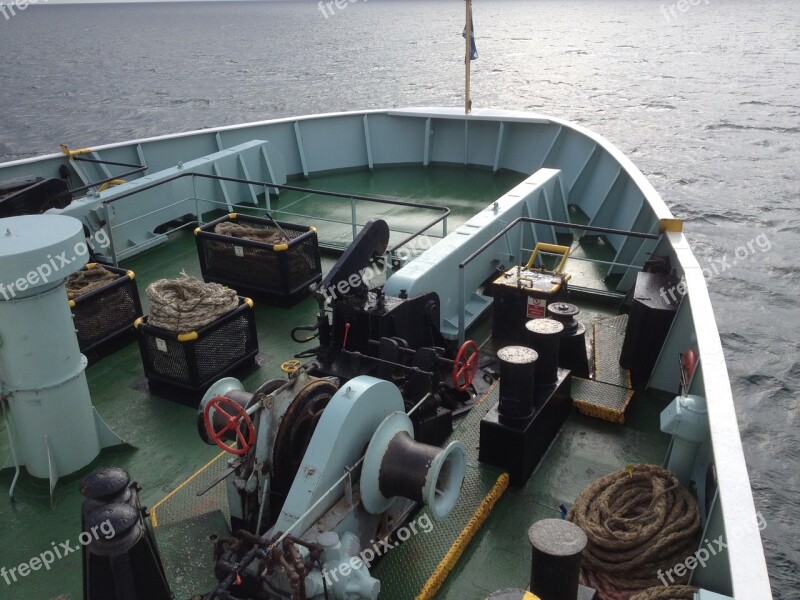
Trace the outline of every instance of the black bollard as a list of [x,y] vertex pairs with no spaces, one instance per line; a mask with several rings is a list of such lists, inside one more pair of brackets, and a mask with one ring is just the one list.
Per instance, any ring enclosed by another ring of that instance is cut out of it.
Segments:
[[84,522],[90,513],[104,505],[112,503],[132,503],[133,491],[130,486],[130,476],[124,469],[116,467],[104,467],[96,470],[83,478],[80,484],[80,492],[85,498],[82,511],[82,517]]
[[557,302],[547,305],[547,313],[553,319],[562,323],[564,327],[559,350],[559,366],[569,370],[578,377],[589,378],[589,364],[585,338],[586,327],[574,318],[581,312],[577,306],[564,302]]
[[535,378],[537,386],[549,386],[558,382],[558,364],[560,340],[564,330],[563,324],[553,319],[539,318],[527,321],[526,326],[528,338],[528,345],[536,351],[539,357],[536,366]]
[[82,536],[92,536],[87,551],[84,597],[88,600],[172,600],[172,595],[163,570],[158,552],[142,518],[142,512],[126,503],[111,503],[96,509],[86,517],[86,529]]
[[529,419],[535,413],[534,396],[534,389],[537,355],[535,350],[522,346],[506,346],[498,351],[497,356],[500,362],[500,398],[498,408],[500,419],[522,420]]
[[560,519],[543,519],[531,526],[528,532],[528,537],[532,547],[532,556],[530,590],[542,599],[553,600],[577,600],[578,596],[581,555],[588,542],[587,536],[580,527],[568,521]]

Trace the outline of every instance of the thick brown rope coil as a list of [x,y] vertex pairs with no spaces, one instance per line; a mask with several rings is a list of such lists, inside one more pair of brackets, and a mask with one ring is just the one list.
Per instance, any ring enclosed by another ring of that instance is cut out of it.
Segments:
[[229,222],[223,222],[218,224],[214,228],[214,232],[218,234],[270,244],[276,244],[287,243],[289,240],[277,230],[269,228],[259,228],[248,225]]
[[630,598],[630,600],[693,600],[696,592],[698,588],[692,586],[682,585],[677,585],[665,586],[661,586],[650,588]]
[[72,300],[80,297],[104,286],[116,280],[120,276],[107,270],[98,264],[93,269],[83,269],[70,275],[66,285],[68,299]]
[[146,290],[150,304],[150,312],[147,324],[176,332],[192,332],[237,308],[239,303],[236,291],[215,283],[206,283],[184,274],[179,278],[158,280],[150,284]]
[[[597,589],[602,600],[629,600],[632,595],[652,587],[664,586],[658,576],[682,562],[697,550],[701,528],[700,516],[696,501],[671,472],[654,465],[639,464],[624,470],[612,473],[589,484],[577,498],[567,518],[581,527],[587,535],[589,541],[582,558],[582,575],[587,584]],[[688,573],[681,578],[673,574],[676,583],[683,584],[688,580]]]

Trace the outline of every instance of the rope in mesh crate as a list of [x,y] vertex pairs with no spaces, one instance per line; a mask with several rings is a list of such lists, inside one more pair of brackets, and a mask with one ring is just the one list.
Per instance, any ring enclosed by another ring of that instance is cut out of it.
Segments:
[[693,586],[681,585],[663,586],[650,588],[630,598],[630,600],[693,600],[698,589]]
[[217,224],[214,228],[214,232],[218,234],[270,244],[277,244],[286,243],[289,241],[287,237],[276,230],[271,228],[259,228],[248,225],[229,222],[224,222]]
[[[566,518],[585,530],[589,542],[583,554],[582,576],[586,584],[597,589],[601,600],[629,600],[635,594],[652,587],[660,586],[659,573],[670,569],[694,553],[699,542],[701,527],[699,511],[696,501],[671,472],[654,465],[638,464],[610,474],[591,483],[579,495]],[[683,584],[689,579],[687,573],[682,577],[676,577],[676,583]]]
[[150,312],[147,324],[176,332],[184,332],[193,331],[236,309],[239,303],[236,291],[215,283],[206,283],[183,273],[178,279],[163,279],[155,281],[148,286],[146,291],[150,304]]
[[78,298],[104,286],[116,280],[118,275],[109,271],[98,264],[94,268],[81,270],[74,273],[69,276],[66,286],[68,299],[72,300]]

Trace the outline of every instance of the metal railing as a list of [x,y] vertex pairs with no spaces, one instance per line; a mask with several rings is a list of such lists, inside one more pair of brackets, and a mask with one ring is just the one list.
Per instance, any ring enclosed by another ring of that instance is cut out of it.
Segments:
[[102,185],[111,183],[115,181],[121,180],[125,177],[146,171],[148,167],[146,165],[134,163],[127,163],[96,159],[76,155],[71,157],[72,161],[85,162],[95,164],[127,167],[129,170],[116,175],[110,175],[107,177],[70,190],[68,191],[73,194],[84,192]]
[[[458,343],[463,344],[465,340],[465,319],[466,297],[465,268],[479,256],[491,247],[519,224],[524,223],[547,225],[554,227],[580,230],[609,235],[618,235],[656,240],[661,236],[655,234],[622,230],[579,224],[532,217],[518,217],[510,223],[459,264],[458,287]],[[627,265],[606,261],[595,261],[602,263],[630,267],[635,265]],[[522,254],[522,243],[520,239],[520,261]],[[594,259],[584,258],[583,260],[594,262]]]
[[[417,211],[431,211],[438,214],[414,230],[396,228],[389,230],[394,233],[404,234],[403,238],[387,248],[387,258],[392,259],[398,250],[421,236],[442,237],[447,236],[447,220],[451,212],[448,207],[402,200],[398,199],[330,191],[233,177],[187,172],[174,175],[118,194],[101,202],[105,220],[109,228],[109,249],[114,266],[118,264],[118,256],[114,243],[114,230],[187,202],[194,202],[195,220],[172,228],[173,231],[203,223],[203,212],[200,207],[201,203],[218,206],[222,209],[262,210],[272,217],[279,215],[304,218],[350,226],[353,240],[360,229],[366,224],[358,221],[357,202],[402,207]],[[192,177],[192,195],[141,214],[120,223],[112,224],[110,206],[120,201],[186,177]],[[339,219],[292,211],[273,207],[270,193],[272,189],[291,191],[346,201],[350,204],[349,219]],[[196,178],[254,186],[264,189],[264,207],[259,205],[257,195],[250,204],[236,204],[218,200],[198,197],[195,184]],[[320,239],[319,247],[340,252],[348,245]],[[441,222],[441,235],[425,233]],[[125,250],[139,246],[135,245]]]

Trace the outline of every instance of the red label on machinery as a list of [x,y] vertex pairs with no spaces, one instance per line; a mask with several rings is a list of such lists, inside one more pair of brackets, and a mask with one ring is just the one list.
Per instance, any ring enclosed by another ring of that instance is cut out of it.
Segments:
[[546,315],[546,307],[547,303],[545,298],[535,298],[529,297],[527,300],[527,318],[531,319],[538,318],[544,318]]

